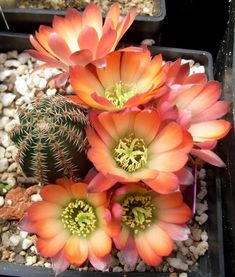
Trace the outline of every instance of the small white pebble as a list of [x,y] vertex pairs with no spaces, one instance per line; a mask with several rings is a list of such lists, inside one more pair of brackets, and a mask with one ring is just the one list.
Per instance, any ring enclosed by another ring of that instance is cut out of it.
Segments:
[[187,277],[189,275],[187,273],[183,272],[184,273],[180,273],[179,276],[180,277]]
[[200,216],[196,216],[195,219],[200,225],[203,225],[208,219],[208,215],[204,213],[203,212]]
[[32,246],[33,243],[31,239],[25,238],[22,242],[22,248],[23,250],[27,250],[30,246]]
[[188,264],[185,263],[181,260],[177,258],[167,258],[167,263],[168,261],[169,265],[176,269],[182,270],[183,271],[187,271],[188,269]]
[[37,257],[35,256],[27,256],[26,259],[26,264],[24,265],[29,266],[35,264],[37,260]]
[[18,60],[10,59],[11,60],[7,60],[4,64],[4,66],[9,68],[10,67],[15,67],[16,68],[20,66],[21,64]]
[[20,237],[24,239],[28,236],[28,232],[24,231],[20,231]]
[[4,204],[4,197],[2,196],[0,196],[0,206],[1,208]]
[[46,262],[45,264],[44,262],[44,266],[47,268],[51,268],[52,267],[50,263]]
[[43,200],[42,199],[40,195],[38,194],[33,194],[31,197],[32,202],[35,202]]
[[0,158],[0,173],[1,173],[7,170],[9,164],[7,159],[6,158],[2,158],[1,160]]
[[201,235],[202,242],[203,241],[207,241],[208,240],[208,236],[206,231],[203,231]]
[[18,235],[12,235],[9,240],[10,240],[11,245],[13,246],[17,246],[20,242],[20,236]]
[[6,202],[8,206],[11,206],[12,204],[12,200],[8,199]]

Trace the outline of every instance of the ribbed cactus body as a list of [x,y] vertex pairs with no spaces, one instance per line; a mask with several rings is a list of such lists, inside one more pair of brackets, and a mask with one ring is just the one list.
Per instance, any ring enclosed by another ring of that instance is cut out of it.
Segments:
[[73,178],[75,180],[82,176],[88,171],[90,164],[86,156],[85,152],[87,144],[86,136],[84,128],[88,123],[87,117],[78,106],[65,98],[61,96],[46,97],[36,98],[34,102],[29,106],[18,110],[20,125],[14,128],[10,133],[10,138],[19,147],[17,158],[19,164],[26,176],[37,178],[41,183],[53,182],[57,179],[63,177]]

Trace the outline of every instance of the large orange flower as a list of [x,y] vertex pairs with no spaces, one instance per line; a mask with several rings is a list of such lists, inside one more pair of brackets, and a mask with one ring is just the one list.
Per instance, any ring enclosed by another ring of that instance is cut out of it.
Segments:
[[154,190],[160,193],[169,193],[179,188],[179,181],[177,172],[183,168],[188,159],[188,155],[193,145],[191,136],[188,132],[183,130],[180,125],[172,121],[162,122],[158,112],[153,109],[148,109],[140,110],[136,109],[135,111],[124,111],[117,113],[104,112],[98,115],[94,112],[90,112],[90,120],[92,127],[87,128],[86,132],[88,140],[91,146],[88,152],[88,157],[99,172],[95,178],[89,184],[89,191],[102,191],[110,188],[117,182],[136,182],[142,180]]
[[166,108],[169,113],[169,103],[173,109],[175,105],[179,111],[172,117],[179,122],[192,135],[194,143],[194,147],[191,152],[194,155],[216,166],[225,166],[222,160],[211,150],[216,146],[217,140],[222,138],[229,132],[231,125],[228,121],[219,119],[229,111],[229,104],[225,101],[219,100],[221,96],[221,86],[219,82],[215,81],[207,81],[207,78],[205,74],[195,74],[189,75],[189,69],[186,65],[179,66],[179,63],[174,63],[167,74],[167,83],[170,90],[164,95],[158,99],[156,106],[164,115]]
[[54,185],[46,185],[40,192],[43,201],[33,203],[29,208],[26,216],[22,219],[20,224],[21,228],[27,231],[36,233],[38,237],[36,243],[37,249],[40,255],[51,258],[55,272],[58,274],[67,268],[71,264],[79,266],[89,259],[93,266],[98,269],[103,270],[107,268],[109,264],[109,256],[112,246],[112,242],[110,235],[118,231],[117,227],[111,224],[107,225],[105,218],[106,209],[108,205],[108,201],[106,193],[101,193],[87,194],[87,184],[83,183],[73,183],[72,181],[64,179],[59,179]]
[[111,211],[112,211],[110,223],[113,220],[120,223],[122,227],[119,234],[113,237],[114,242],[116,247],[122,251],[127,263],[134,266],[136,263],[139,256],[146,264],[153,266],[160,264],[162,260],[162,256],[168,256],[173,249],[173,241],[186,240],[190,232],[185,223],[191,218],[192,214],[191,210],[183,201],[181,193],[177,192],[166,195],[161,195],[149,190],[147,190],[139,184],[130,184],[122,186],[114,192]]
[[[36,50],[29,50],[29,53],[36,58],[46,63],[39,68],[54,67],[58,67],[63,69],[68,72],[68,66],[78,64],[84,66],[89,63],[94,61],[97,66],[105,66],[105,56],[109,53],[113,51],[120,40],[132,23],[136,15],[136,9],[134,8],[124,17],[120,17],[120,10],[118,4],[113,4],[110,9],[106,17],[104,24],[102,22],[102,15],[100,9],[94,4],[92,3],[87,6],[82,15],[75,9],[70,8],[68,9],[64,18],[57,16],[54,17],[52,27],[41,25],[38,32],[35,33],[35,39],[31,34],[30,41]],[[67,72],[64,76],[68,76]]]
[[89,66],[85,68],[80,66],[70,67],[71,84],[77,96],[71,98],[75,101],[96,109],[112,111],[122,109],[128,107],[138,106],[147,102],[154,97],[160,96],[166,91],[166,87],[164,87],[165,73],[163,70],[163,63],[161,55],[157,55],[152,60],[150,51],[146,49],[143,49],[139,52],[125,52],[119,51],[109,54],[106,59],[107,60],[107,64],[106,68],[93,68]]

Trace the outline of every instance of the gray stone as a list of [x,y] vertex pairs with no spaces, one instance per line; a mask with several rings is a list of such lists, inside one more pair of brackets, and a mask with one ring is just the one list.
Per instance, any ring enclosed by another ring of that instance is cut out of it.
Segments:
[[8,160],[6,158],[2,158],[1,160],[0,158],[0,173],[1,173],[7,170],[8,166]]
[[143,261],[139,261],[141,262],[136,266],[136,270],[139,272],[145,272],[146,270],[146,266],[144,262]]

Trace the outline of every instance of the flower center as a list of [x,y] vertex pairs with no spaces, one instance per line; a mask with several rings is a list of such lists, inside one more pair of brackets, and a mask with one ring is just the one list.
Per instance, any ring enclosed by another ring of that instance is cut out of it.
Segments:
[[149,194],[128,194],[124,199],[122,203],[121,204],[123,213],[122,216],[122,221],[134,234],[138,234],[139,232],[151,226],[151,224],[154,218],[156,208],[154,204],[152,202],[152,196]]
[[113,153],[113,157],[119,167],[130,173],[134,172],[141,168],[145,166],[147,162],[147,148],[143,139],[141,138],[135,138],[134,134],[132,133],[122,139],[120,139],[118,144],[114,149]]
[[121,82],[123,81],[118,81],[112,86],[106,89],[105,90],[105,96],[108,100],[112,102],[114,106],[118,108],[122,108],[129,99],[136,94],[137,90],[136,86],[133,84],[128,84]]
[[61,216],[61,220],[63,224],[65,229],[69,230],[73,235],[77,235],[81,237],[86,237],[96,228],[97,224],[97,217],[93,207],[84,200],[78,199],[74,200],[76,201],[71,202],[64,208],[62,213]]

